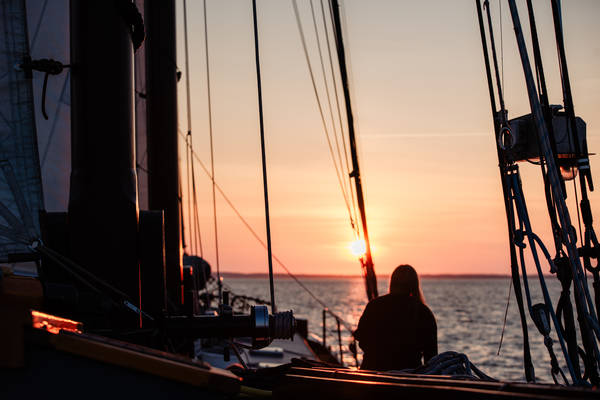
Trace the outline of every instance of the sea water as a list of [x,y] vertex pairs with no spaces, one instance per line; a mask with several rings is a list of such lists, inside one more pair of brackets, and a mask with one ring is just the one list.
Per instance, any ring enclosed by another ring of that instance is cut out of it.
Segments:
[[[454,351],[466,354],[473,364],[487,374],[498,379],[513,381],[524,381],[522,330],[516,300],[511,292],[505,327],[504,319],[510,287],[510,278],[433,278],[423,277],[422,288],[427,303],[437,319],[439,352]],[[302,283],[318,298],[351,326],[355,328],[366,304],[364,282],[360,277],[338,278],[311,278],[301,278]],[[314,338],[322,338],[322,306],[291,278],[275,278],[276,305],[279,311],[292,310],[297,318],[308,319],[308,327]],[[542,338],[528,316],[531,352],[537,379],[551,383],[550,358]],[[223,281],[234,293],[266,299],[270,298],[267,278],[230,277]],[[333,354],[339,357],[337,326],[334,318],[328,315],[326,321],[326,344],[331,347]],[[345,364],[353,366],[355,362],[347,348],[351,340],[350,332],[342,327],[343,356]],[[555,306],[560,294],[560,283],[553,277],[546,278],[549,291]],[[543,301],[537,278],[530,280],[532,303],[538,303]],[[570,376],[564,365],[560,346],[553,328],[554,350],[566,375]],[[388,277],[381,277],[378,282],[380,295],[388,292]],[[498,354],[503,327],[504,331],[502,345]]]

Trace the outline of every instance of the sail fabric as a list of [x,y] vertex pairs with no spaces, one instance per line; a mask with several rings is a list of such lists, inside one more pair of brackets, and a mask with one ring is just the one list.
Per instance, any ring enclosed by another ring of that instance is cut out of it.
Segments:
[[0,30],[0,262],[9,262],[9,255],[33,253],[29,245],[40,236],[39,213],[43,206],[41,180],[33,104],[32,82],[28,77],[28,72],[20,67],[29,58],[29,48],[25,4],[24,0],[3,0],[0,4],[0,22],[2,26]]
[[[34,71],[32,76],[35,114],[44,199],[44,204],[47,211],[66,211],[68,206],[69,188],[71,164],[70,103],[70,68],[65,68],[62,73],[50,76],[47,83],[45,106],[48,116],[47,121],[41,113],[42,91],[45,73]],[[67,66],[70,62],[69,0],[26,0],[27,25],[30,43],[30,51],[32,59],[53,59]]]
[[[135,119],[136,141],[136,161],[138,185],[138,196],[139,206],[141,210],[149,210],[148,197],[148,164],[146,134],[146,120],[147,116],[146,93],[146,58],[145,45],[144,44],[134,53],[135,61],[134,70],[135,78]],[[136,5],[145,21],[144,10],[145,12],[144,0],[135,0]]]

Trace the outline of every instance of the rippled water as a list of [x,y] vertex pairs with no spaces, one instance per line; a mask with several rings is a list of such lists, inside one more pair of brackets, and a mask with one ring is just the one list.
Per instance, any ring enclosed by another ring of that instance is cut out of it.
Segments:
[[[509,288],[509,278],[487,279],[458,279],[424,278],[422,284],[424,295],[437,320],[439,352],[450,350],[465,353],[474,364],[489,375],[503,380],[524,381],[521,326],[515,299],[511,296],[501,353],[497,355],[502,329]],[[366,303],[364,284],[361,278],[304,278],[303,283],[338,315],[355,327]],[[322,307],[290,278],[276,279],[276,302],[279,310],[293,310],[296,317],[308,319],[310,332],[322,336]],[[541,336],[531,323],[529,327],[532,357],[534,363],[536,375],[540,380],[551,381],[549,357]],[[267,278],[229,278],[224,281],[236,293],[269,299]],[[337,327],[332,317],[327,320],[327,344],[332,346],[334,353],[338,355]],[[554,279],[548,279],[549,290],[553,299],[557,300],[560,293],[560,284]],[[342,333],[345,351],[344,358],[346,363],[353,363],[347,350],[351,335],[344,329]],[[540,302],[542,298],[537,285],[532,284],[533,303]],[[379,293],[386,293],[388,284],[387,278],[379,278]],[[554,349],[560,361],[561,355],[559,344],[555,339]]]

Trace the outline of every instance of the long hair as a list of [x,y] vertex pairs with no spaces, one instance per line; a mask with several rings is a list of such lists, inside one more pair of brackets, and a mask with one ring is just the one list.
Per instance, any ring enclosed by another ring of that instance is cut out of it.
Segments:
[[425,304],[425,300],[421,290],[418,276],[416,270],[410,265],[405,264],[397,267],[392,273],[390,281],[390,293],[400,295],[414,297],[423,304]]

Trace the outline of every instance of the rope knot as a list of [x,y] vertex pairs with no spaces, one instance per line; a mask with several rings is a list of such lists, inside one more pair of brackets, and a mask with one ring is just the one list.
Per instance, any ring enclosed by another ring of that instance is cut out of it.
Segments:
[[63,72],[64,68],[70,67],[70,65],[66,65],[58,61],[51,59],[46,59],[32,60],[28,55],[20,66],[18,67],[25,72],[27,77],[31,79],[31,72],[35,70],[36,71],[44,72],[45,74],[42,91],[42,113],[45,119],[48,120],[48,116],[45,107],[45,102],[48,79],[49,75],[57,75]]
[[38,60],[31,60],[27,61],[21,65],[22,69],[31,71],[34,70],[47,73],[45,74],[56,75],[61,73],[65,67],[68,67],[68,65],[64,65],[59,61],[52,59],[40,59]]

